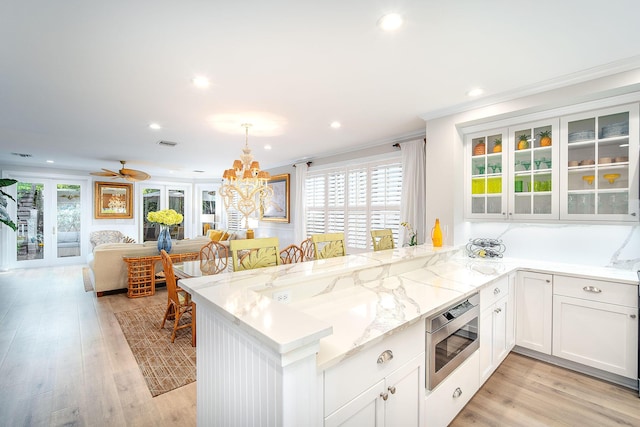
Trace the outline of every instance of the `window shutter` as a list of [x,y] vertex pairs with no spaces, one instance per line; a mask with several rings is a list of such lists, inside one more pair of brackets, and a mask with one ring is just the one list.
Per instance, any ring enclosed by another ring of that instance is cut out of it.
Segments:
[[306,180],[307,230],[309,234],[315,234],[335,232],[345,232],[345,241],[347,248],[372,249],[370,231],[376,229],[391,228],[397,242],[400,219],[400,208],[402,177],[402,167],[399,159],[396,158],[362,164],[309,172]]

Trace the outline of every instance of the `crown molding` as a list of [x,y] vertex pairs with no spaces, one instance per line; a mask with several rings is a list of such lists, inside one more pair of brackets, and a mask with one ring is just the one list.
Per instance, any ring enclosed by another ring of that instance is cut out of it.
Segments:
[[565,87],[633,70],[640,68],[640,55],[632,57],[598,66],[570,74],[520,87],[520,88],[498,94],[489,96],[476,100],[425,113],[419,116],[421,118],[426,121],[493,105]]

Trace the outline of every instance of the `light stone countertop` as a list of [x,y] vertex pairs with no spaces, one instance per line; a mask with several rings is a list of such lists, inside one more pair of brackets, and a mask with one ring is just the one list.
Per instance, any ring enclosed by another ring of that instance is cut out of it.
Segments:
[[[425,245],[404,248],[232,273],[181,280],[180,285],[193,294],[197,304],[205,304],[233,322],[248,334],[284,354],[320,339],[320,347],[317,357],[318,369],[323,370],[335,365],[345,358],[362,351],[385,338],[469,295],[509,273],[518,270],[527,270],[605,280],[636,286],[638,282],[636,272],[606,268],[505,258],[501,259],[482,259],[466,257],[459,247],[435,248]],[[271,298],[286,293],[289,304],[277,302]]]

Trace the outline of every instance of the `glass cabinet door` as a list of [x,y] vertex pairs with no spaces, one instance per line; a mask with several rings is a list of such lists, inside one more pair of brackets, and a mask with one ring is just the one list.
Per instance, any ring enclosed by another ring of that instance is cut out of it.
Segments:
[[579,219],[590,220],[599,219],[629,221],[637,221],[638,197],[638,177],[637,173],[638,149],[638,105],[634,104],[585,114],[571,116],[563,119],[563,131],[567,142],[564,154],[567,163],[563,165],[564,182],[561,219]]
[[509,196],[509,218],[524,219],[558,218],[557,199],[554,195],[559,191],[557,177],[558,147],[559,143],[558,120],[548,120],[514,127],[509,129],[510,168],[513,172],[511,176],[512,184]]
[[506,174],[506,168],[505,155],[502,144],[506,131],[492,131],[479,134],[468,135],[466,139],[466,150],[470,160],[467,164],[467,217],[476,218],[502,218],[506,212],[506,203],[504,181]]

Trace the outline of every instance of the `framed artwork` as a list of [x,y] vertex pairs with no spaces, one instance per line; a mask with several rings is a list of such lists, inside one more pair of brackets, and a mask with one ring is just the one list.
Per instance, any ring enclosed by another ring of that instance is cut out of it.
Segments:
[[283,222],[290,223],[290,218],[289,214],[290,210],[290,197],[289,174],[273,175],[267,184],[273,189],[273,196],[267,204],[262,206],[261,215],[261,220],[264,221]]
[[128,219],[133,218],[133,184],[125,183],[120,183],[100,182],[96,181],[94,193],[94,215],[96,219]]

